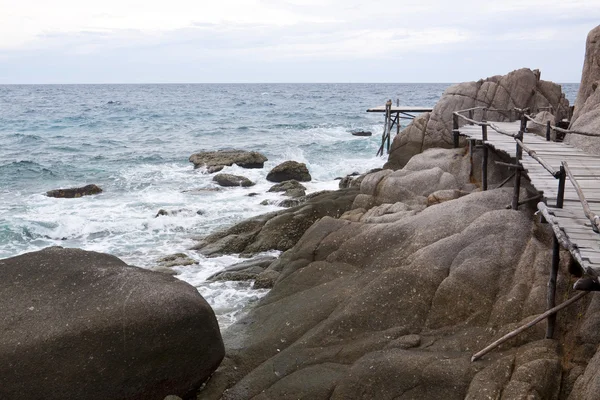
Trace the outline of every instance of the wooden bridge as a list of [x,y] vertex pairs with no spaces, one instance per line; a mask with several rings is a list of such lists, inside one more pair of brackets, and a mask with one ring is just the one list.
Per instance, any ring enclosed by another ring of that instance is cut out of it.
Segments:
[[[477,148],[482,148],[482,189],[487,191],[488,150],[492,149],[511,157],[512,163],[495,162],[514,170],[513,174],[495,187],[501,187],[514,178],[511,208],[516,209],[525,203],[540,199],[537,207],[546,222],[550,224],[554,233],[553,252],[547,299],[548,311],[526,325],[510,333],[474,355],[472,361],[477,359],[498,345],[543,319],[548,318],[546,337],[551,338],[554,333],[556,312],[581,298],[590,291],[600,290],[600,196],[600,156],[590,154],[567,144],[551,140],[551,131],[600,137],[600,134],[565,130],[547,123],[543,125],[528,115],[528,109],[496,110],[477,107],[470,109],[458,111],[453,114],[453,124],[454,146],[458,148],[460,135],[466,137],[471,151]],[[581,267],[583,276],[575,283],[574,288],[583,291],[559,306],[555,306],[555,295],[560,253],[560,246],[566,248]],[[538,193],[527,199],[520,200],[521,177],[524,173]],[[489,110],[509,116],[509,121],[516,115],[520,115],[520,120],[512,122],[496,122],[486,121]],[[527,123],[539,125],[546,132],[545,137],[528,132]],[[474,113],[480,113],[480,120],[474,119]],[[468,124],[460,127],[461,120]]]

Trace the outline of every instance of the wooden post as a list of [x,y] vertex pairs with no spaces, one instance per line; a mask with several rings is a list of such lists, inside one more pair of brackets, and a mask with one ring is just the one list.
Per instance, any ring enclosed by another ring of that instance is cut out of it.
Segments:
[[551,140],[551,125],[550,121],[547,121],[546,128],[546,140],[549,141]]
[[482,163],[482,191],[486,191],[488,187],[487,171],[488,161],[488,148],[485,143],[487,140],[487,110],[485,107],[482,111],[482,123],[483,121],[482,130],[482,142],[483,146]]
[[[472,109],[468,111],[468,118],[472,120],[474,117],[474,109],[473,111]],[[472,125],[473,125],[473,122],[469,121],[469,124]]]
[[515,109],[513,108],[512,107],[509,111],[509,122],[514,122],[515,118]]
[[563,206],[564,200],[564,196],[566,180],[566,172],[563,165],[561,164],[559,172],[559,181],[557,197],[556,202],[556,207],[558,208],[562,208]]
[[459,133],[458,129],[459,129],[458,115],[455,113],[453,113],[453,138],[454,148],[458,148],[459,146]]
[[[521,182],[521,169],[515,169],[515,179],[513,191],[513,197],[511,207],[514,210],[518,210],[519,202],[519,198]],[[517,142],[516,147],[516,162],[518,165],[522,158],[523,149]],[[523,132],[519,131],[517,138],[523,142]]]
[[[555,307],[555,302],[557,279],[558,271],[560,260],[560,246],[557,238],[553,235],[553,246],[552,263],[550,275],[548,283],[547,304],[547,309],[551,309]],[[547,321],[546,338],[549,339],[553,338],[555,328],[556,318],[556,314],[554,314],[549,316]]]
[[391,99],[386,102],[386,119],[387,123],[386,128],[387,152],[389,155],[390,146],[391,126],[391,113],[392,101]]

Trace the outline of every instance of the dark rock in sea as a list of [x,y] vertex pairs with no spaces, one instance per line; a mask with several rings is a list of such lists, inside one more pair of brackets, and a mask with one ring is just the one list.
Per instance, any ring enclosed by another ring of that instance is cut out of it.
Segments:
[[189,209],[182,208],[180,209],[167,210],[165,209],[159,209],[156,215],[155,214],[155,218],[157,218],[161,216],[190,216],[201,215],[204,213],[200,210],[195,212],[194,211]]
[[283,195],[288,197],[297,198],[305,196],[306,192],[305,193],[306,187],[297,181],[295,180],[289,180],[272,186],[268,191],[271,192],[283,192]]
[[197,262],[187,255],[183,253],[176,253],[160,258],[157,262],[157,264],[164,267],[185,266],[197,264]]
[[190,156],[189,161],[193,163],[195,168],[206,166],[209,173],[220,171],[225,166],[230,166],[235,164],[243,168],[263,168],[264,162],[268,160],[265,156],[257,152],[252,151],[234,150],[221,150],[219,151],[203,152],[195,153]]
[[259,193],[255,192],[253,192],[246,195],[249,197],[254,197],[259,195]]
[[59,189],[53,190],[46,192],[47,197],[64,198],[78,198],[83,196],[99,194],[103,191],[101,188],[94,184],[90,184],[83,187],[70,188],[66,189]]
[[255,184],[246,177],[230,174],[218,174],[213,177],[213,181],[214,181],[220,185],[226,187],[237,187],[235,186],[249,187]]
[[256,277],[266,269],[271,263],[278,258],[271,256],[264,256],[262,257],[258,257],[250,260],[235,264],[224,269],[224,270],[210,276],[207,280],[212,281],[239,281],[256,279]]
[[96,400],[117,399],[162,399],[169,394],[189,398],[214,371],[224,356],[224,349],[214,312],[194,287],[173,277],[128,265],[111,255],[74,249],[52,248],[0,260],[0,302],[2,309],[0,344],[0,399],[38,399],[53,400],[76,399]]
[[297,206],[303,203],[306,200],[304,200],[300,198],[292,198],[290,199],[286,199],[281,201],[277,203],[278,206],[288,208]]
[[218,192],[224,189],[217,187],[210,187],[208,188],[199,188],[187,190],[182,191],[182,193],[196,194],[202,194],[214,192]]
[[345,190],[333,192],[326,191],[306,196],[306,203],[284,210],[269,213],[248,219],[225,230],[220,231],[210,235],[201,240],[194,248],[207,256],[216,256],[225,254],[240,253],[244,255],[250,255],[269,250],[279,250],[284,251],[293,247],[306,230],[316,221],[325,216],[339,217],[346,211],[350,209],[359,190],[354,188]]
[[368,131],[354,131],[350,133],[354,136],[361,136],[365,137],[372,136],[372,132]]
[[359,187],[363,179],[366,174],[361,175],[357,172],[353,172],[353,173],[348,175],[340,180],[339,185],[338,185],[340,189],[352,187],[354,186]]
[[282,182],[286,181],[293,180],[304,182],[310,181],[312,178],[305,164],[294,161],[285,161],[272,169],[267,175],[266,179],[271,182]]

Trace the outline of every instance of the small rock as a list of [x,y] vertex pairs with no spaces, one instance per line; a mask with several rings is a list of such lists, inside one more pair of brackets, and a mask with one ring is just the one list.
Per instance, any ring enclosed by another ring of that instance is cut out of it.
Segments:
[[212,187],[210,188],[198,188],[189,190],[185,190],[181,192],[183,193],[198,194],[202,194],[212,192],[218,192],[222,190],[222,188],[218,187]]
[[182,400],[179,396],[173,395],[169,395],[167,396],[162,400]]
[[238,186],[245,187],[249,187],[254,185],[254,182],[250,181],[248,178],[241,176],[230,174],[218,174],[213,177],[213,181],[217,182],[220,185],[226,187],[234,187]]
[[193,265],[197,262],[187,255],[183,253],[177,253],[160,258],[157,262],[160,266],[165,267],[182,266]]
[[213,166],[207,167],[206,172],[210,174],[210,173],[214,173],[219,172],[224,169],[224,167],[223,165],[219,165],[217,166]]
[[372,136],[372,132],[368,131],[355,131],[350,133],[354,136],[362,136],[366,137],[368,136]]
[[278,165],[271,170],[267,175],[266,179],[271,182],[282,182],[290,180],[295,180],[303,182],[310,181],[312,178],[305,164],[294,161],[287,161],[283,163]]
[[278,258],[271,256],[265,256],[263,257],[259,257],[230,266],[219,272],[208,277],[207,280],[212,281],[239,281],[255,279],[257,275],[263,272],[271,263]]
[[251,193],[250,193],[246,196],[250,197],[254,197],[259,195],[259,193],[253,192]]
[[165,266],[155,266],[149,269],[152,271],[174,276],[179,274],[176,270],[169,268]]
[[275,281],[279,278],[280,273],[274,270],[270,269],[266,269],[256,277],[256,279],[253,285],[253,289],[264,289],[273,288]]
[[292,179],[293,180],[288,180],[274,185],[267,191],[270,192],[285,192],[292,189],[301,189],[306,190],[306,187],[297,181]]
[[299,199],[286,199],[276,204],[280,207],[283,207],[288,208],[297,206],[306,201],[304,200],[306,199],[303,198]]
[[291,189],[286,191],[282,194],[285,196],[293,198],[298,198],[302,197],[306,195],[306,193],[304,189]]
[[230,166],[235,164],[243,168],[263,168],[264,162],[268,160],[265,156],[257,152],[251,151],[251,152],[240,150],[221,150],[219,151],[203,152],[192,154],[188,160],[193,163],[195,169],[203,166],[207,166],[207,172],[218,172],[225,166]]
[[83,187],[79,187],[73,188],[52,190],[45,193],[48,197],[61,198],[78,198],[84,196],[97,194],[102,193],[103,190],[95,184],[91,184]]

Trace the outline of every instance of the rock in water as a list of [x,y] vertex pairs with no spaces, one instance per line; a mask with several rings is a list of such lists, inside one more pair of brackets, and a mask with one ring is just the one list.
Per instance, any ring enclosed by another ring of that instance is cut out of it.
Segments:
[[209,172],[218,172],[225,166],[230,166],[235,164],[243,168],[263,168],[264,162],[268,160],[265,156],[257,152],[251,151],[251,152],[240,150],[219,150],[221,151],[203,152],[195,153],[190,156],[189,161],[193,163],[195,168],[206,166]]
[[177,395],[183,398],[193,394],[218,366],[224,356],[224,348],[215,315],[210,307],[193,286],[169,276],[126,265],[115,256],[76,249],[53,247],[0,261],[0,303],[3,307],[0,322],[0,399],[42,399],[49,400],[80,399],[95,400],[118,399],[162,399],[168,395]]
[[214,181],[220,185],[226,187],[237,187],[235,186],[249,187],[254,185],[254,182],[250,181],[248,178],[241,176],[230,174],[218,174],[213,177],[213,181]]
[[290,180],[294,180],[304,182],[310,181],[312,178],[305,164],[294,161],[286,161],[278,165],[271,170],[267,175],[266,179],[271,182],[282,182]]
[[361,136],[365,137],[372,136],[372,132],[368,131],[355,131],[350,133],[354,136]]
[[90,184],[83,187],[79,187],[73,188],[52,190],[45,193],[48,197],[63,198],[78,198],[84,196],[98,194],[103,191],[101,188],[94,184]]

